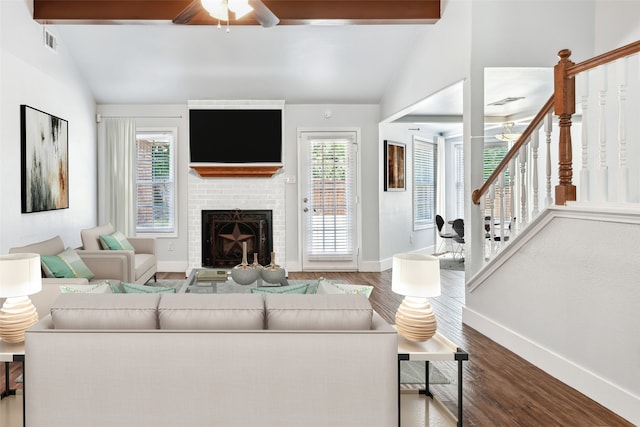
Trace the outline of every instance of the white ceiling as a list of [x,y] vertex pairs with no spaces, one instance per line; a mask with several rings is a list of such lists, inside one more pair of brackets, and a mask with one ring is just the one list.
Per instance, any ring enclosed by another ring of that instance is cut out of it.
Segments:
[[[256,26],[232,26],[229,33],[214,26],[192,26],[158,23],[141,25],[55,25],[46,27],[58,38],[60,49],[67,49],[85,78],[98,104],[184,104],[191,99],[283,99],[290,104],[348,104],[379,103],[389,82],[411,53],[415,41],[429,25],[289,26],[277,26],[269,29]],[[552,70],[548,68],[490,68],[485,72],[485,104],[512,96],[526,98],[500,107],[485,107],[486,121],[505,122],[533,116],[552,93]],[[461,133],[462,101],[462,82],[447,88],[412,107],[403,121],[423,124],[433,131],[448,134]]]
[[257,26],[232,26],[229,33],[214,26],[160,25],[70,25],[49,27],[59,38],[60,46],[70,51],[99,104],[130,103],[185,103],[190,99],[283,99],[288,103],[378,103],[389,80],[411,50],[412,42],[424,26],[408,25],[314,26],[279,26],[267,29]]

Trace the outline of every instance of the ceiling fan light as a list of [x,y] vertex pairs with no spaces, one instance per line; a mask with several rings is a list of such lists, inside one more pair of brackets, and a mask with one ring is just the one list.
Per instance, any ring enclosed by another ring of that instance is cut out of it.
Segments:
[[235,13],[236,20],[244,16],[249,12],[253,11],[253,7],[249,5],[248,0],[229,0],[228,3],[229,9]]
[[229,19],[228,9],[225,0],[201,0],[201,3],[204,9],[213,17],[219,20],[224,21],[228,21]]

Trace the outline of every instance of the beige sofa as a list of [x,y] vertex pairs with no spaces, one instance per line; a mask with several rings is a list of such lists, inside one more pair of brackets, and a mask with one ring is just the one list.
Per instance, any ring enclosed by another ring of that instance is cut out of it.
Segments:
[[[108,257],[104,257],[103,253],[96,251],[77,251],[82,260],[95,275],[91,282],[98,283],[108,279],[116,282],[125,278],[128,264],[126,255],[120,254],[112,254]],[[47,314],[52,301],[60,292],[59,285],[80,285],[90,283],[84,278],[43,278],[42,285],[42,291],[36,294],[29,296],[38,311],[40,318]],[[35,253],[41,255],[58,255],[66,249],[61,236],[56,236],[47,240],[20,247],[16,247],[10,248],[9,253]]]
[[331,427],[345,426],[388,427],[398,424],[397,333],[372,310],[367,297],[356,295],[161,294],[61,294],[53,304],[51,314],[27,331],[25,391],[27,426],[158,427],[190,426]]
[[112,224],[107,224],[81,230],[82,250],[86,251],[95,252],[94,256],[103,256],[107,259],[115,255],[121,255],[126,259],[126,263],[123,267],[122,275],[117,278],[125,282],[144,284],[152,277],[156,277],[157,269],[156,246],[155,238],[149,237],[127,237],[127,239],[134,248],[135,252],[120,250],[103,250],[99,237],[101,235],[110,235],[116,231]]

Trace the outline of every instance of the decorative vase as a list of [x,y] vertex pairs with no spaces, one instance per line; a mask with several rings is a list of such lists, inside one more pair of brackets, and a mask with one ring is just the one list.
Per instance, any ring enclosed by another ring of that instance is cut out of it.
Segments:
[[253,268],[259,271],[260,271],[264,268],[258,262],[258,254],[256,251],[254,254],[254,260],[252,264],[251,265]]
[[273,284],[279,284],[285,277],[285,270],[281,267],[275,263],[275,252],[271,252],[271,263],[263,268],[261,272],[262,277],[265,282]]
[[247,253],[246,242],[243,242],[243,251],[242,262],[231,269],[231,274],[233,281],[241,285],[248,285],[256,281],[260,275],[260,271],[256,269],[251,265],[248,264],[247,259]]

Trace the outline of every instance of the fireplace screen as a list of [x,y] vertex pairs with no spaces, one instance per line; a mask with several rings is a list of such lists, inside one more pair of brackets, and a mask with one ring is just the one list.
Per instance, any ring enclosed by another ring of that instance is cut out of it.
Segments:
[[269,264],[272,247],[272,210],[207,210],[202,212],[202,267],[231,268],[240,263],[242,259],[242,243],[247,242],[248,263],[252,263],[254,259],[254,253],[258,253],[258,262],[262,265]]

